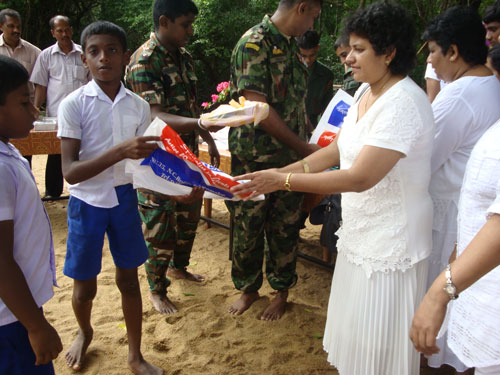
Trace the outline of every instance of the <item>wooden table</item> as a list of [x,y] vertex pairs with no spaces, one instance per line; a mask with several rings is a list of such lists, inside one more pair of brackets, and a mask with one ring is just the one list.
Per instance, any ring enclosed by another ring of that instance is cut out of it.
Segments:
[[37,155],[60,154],[61,152],[60,141],[57,137],[57,131],[54,130],[50,131],[38,131],[32,130],[29,135],[25,138],[19,139],[10,139],[9,141],[19,150],[22,155]]
[[[227,174],[231,174],[231,155],[229,150],[219,150],[220,158],[220,162],[219,169]],[[210,228],[212,223],[221,226],[226,227],[226,226],[212,220],[212,199],[204,199],[203,202],[204,214],[204,218],[207,224],[207,228]],[[205,144],[199,144],[199,159],[204,162],[210,164],[210,156],[208,152],[208,146]]]

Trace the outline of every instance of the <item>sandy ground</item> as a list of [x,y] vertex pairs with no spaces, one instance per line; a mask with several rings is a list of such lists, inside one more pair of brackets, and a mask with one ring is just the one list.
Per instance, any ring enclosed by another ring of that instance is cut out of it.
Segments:
[[[239,296],[230,279],[230,262],[228,258],[229,235],[227,230],[219,227],[206,228],[204,222],[199,227],[192,255],[190,270],[205,275],[207,279],[202,285],[176,279],[169,289],[169,295],[180,310],[177,314],[160,316],[152,307],[147,298],[148,288],[143,267],[139,272],[143,298],[143,333],[142,350],[146,359],[161,367],[170,375],[223,375],[227,374],[252,375],[293,375],[338,374],[326,361],[326,354],[322,348],[322,337],[325,321],[332,274],[327,270],[299,258],[297,267],[299,282],[290,292],[290,302],[287,312],[281,320],[274,322],[261,322],[259,318],[272,297],[272,291],[266,282],[261,290],[261,298],[243,315],[235,318],[227,313],[228,306]],[[89,374],[119,375],[132,373],[126,367],[127,349],[126,329],[121,309],[120,296],[114,281],[114,266],[106,243],[103,258],[102,271],[98,278],[98,293],[94,303],[92,319],[95,332],[82,373]],[[57,277],[60,288],[55,290],[55,297],[44,306],[46,316],[59,332],[65,349],[55,361],[56,374],[74,374],[66,365],[64,355],[75,337],[77,326],[71,307],[72,281],[62,274],[66,245],[67,228],[66,221],[66,200],[45,203],[52,225],[56,255]],[[319,236],[320,226],[309,226],[300,233],[305,242],[301,244],[301,251],[307,254],[320,257]],[[33,170],[39,186],[40,194],[44,192],[44,171],[46,156],[34,156],[33,161]],[[214,202],[213,218],[227,224],[229,216],[222,201]]]

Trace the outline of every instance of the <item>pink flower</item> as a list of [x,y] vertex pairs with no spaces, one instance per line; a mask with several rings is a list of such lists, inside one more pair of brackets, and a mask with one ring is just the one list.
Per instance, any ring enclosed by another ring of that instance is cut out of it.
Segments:
[[201,105],[202,107],[206,109],[207,108],[211,105],[207,102],[203,102]]
[[212,94],[211,96],[213,104],[214,103],[215,103],[217,102],[219,97],[217,96],[219,95]]
[[223,90],[228,89],[230,85],[230,82],[228,81],[224,82],[221,83]]

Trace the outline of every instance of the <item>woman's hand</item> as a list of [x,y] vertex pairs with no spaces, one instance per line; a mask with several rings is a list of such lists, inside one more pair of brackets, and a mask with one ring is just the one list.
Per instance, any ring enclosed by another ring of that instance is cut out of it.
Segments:
[[230,189],[232,193],[240,195],[249,193],[251,194],[243,199],[245,200],[249,200],[261,194],[267,194],[282,189],[286,180],[287,173],[277,172],[277,169],[267,169],[269,170],[260,171],[243,175],[237,176],[233,178],[235,181],[250,180],[250,181],[242,183]]
[[415,313],[410,331],[410,338],[413,343],[416,350],[426,355],[438,354],[440,350],[436,343],[436,338],[443,323],[446,313],[447,297],[441,289],[440,293],[444,295],[437,299],[432,297],[432,292],[430,291],[426,294],[420,305]]

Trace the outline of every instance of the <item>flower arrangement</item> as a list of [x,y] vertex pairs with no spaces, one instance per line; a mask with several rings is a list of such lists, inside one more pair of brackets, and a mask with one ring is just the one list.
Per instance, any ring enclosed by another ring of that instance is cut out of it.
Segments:
[[212,102],[203,102],[201,105],[204,110],[207,110],[214,105],[218,103],[222,103],[226,101],[229,97],[229,89],[230,83],[229,81],[225,81],[218,84],[216,88],[217,94],[212,94],[211,96]]

